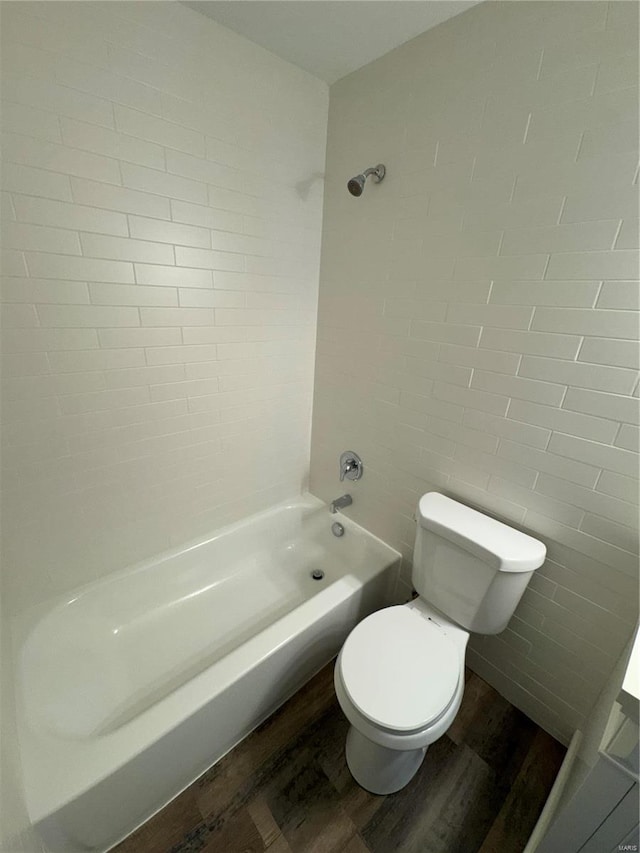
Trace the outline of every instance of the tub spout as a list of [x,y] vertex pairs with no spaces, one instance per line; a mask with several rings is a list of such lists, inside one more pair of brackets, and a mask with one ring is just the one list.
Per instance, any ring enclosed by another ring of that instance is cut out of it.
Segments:
[[330,505],[330,513],[336,513],[338,509],[341,509],[350,505],[354,502],[350,494],[346,494],[332,501]]

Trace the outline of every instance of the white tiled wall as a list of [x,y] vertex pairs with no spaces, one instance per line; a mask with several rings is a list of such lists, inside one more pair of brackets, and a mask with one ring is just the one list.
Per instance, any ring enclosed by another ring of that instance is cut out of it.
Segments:
[[299,491],[307,480],[328,95],[327,85],[178,3],[2,3],[3,246],[5,279],[3,294],[3,478],[6,575],[15,608],[127,565]]
[[[434,29],[339,82],[331,88],[312,453],[312,490],[327,500],[348,489],[355,499],[349,514],[400,548],[406,557],[401,596],[408,597],[416,500],[426,490],[437,489],[532,533],[547,543],[549,559],[534,577],[509,628],[500,636],[473,639],[467,660],[472,667],[545,727],[565,740],[581,724],[635,624],[638,596],[638,186],[637,3],[486,2]],[[338,455],[348,447],[362,454],[365,478],[346,487],[338,481]],[[368,184],[359,200],[346,193],[347,178],[381,161],[388,169],[381,185]]]

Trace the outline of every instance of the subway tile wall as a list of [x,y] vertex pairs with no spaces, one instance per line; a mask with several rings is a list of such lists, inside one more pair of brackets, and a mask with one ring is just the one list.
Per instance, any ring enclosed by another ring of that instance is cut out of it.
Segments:
[[[346,512],[404,552],[400,601],[409,597],[416,501],[421,494],[434,488],[543,539],[549,558],[533,578],[509,627],[500,636],[472,638],[469,665],[538,722],[565,742],[581,724],[636,623],[638,600],[638,185],[638,6],[634,3],[485,3],[433,29],[331,87],[312,450],[311,490],[328,500],[340,493],[337,465],[340,452],[350,447],[363,455],[364,479],[348,485],[355,502]],[[380,186],[369,183],[359,200],[346,193],[347,178],[381,161],[388,173]]]
[[327,85],[178,3],[22,3],[2,4],[3,248],[3,525],[8,593],[14,610],[69,589],[299,492],[307,481],[328,97]]

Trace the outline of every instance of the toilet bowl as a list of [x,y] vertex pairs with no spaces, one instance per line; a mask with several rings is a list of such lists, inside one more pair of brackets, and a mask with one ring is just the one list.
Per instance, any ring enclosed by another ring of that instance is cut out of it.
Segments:
[[[390,607],[376,612],[361,622],[350,634],[337,659],[334,674],[336,695],[343,711],[351,725],[347,738],[346,753],[347,763],[354,778],[364,788],[375,794],[391,794],[406,785],[421,764],[428,746],[444,734],[454,720],[461,703],[464,689],[464,656],[469,634],[418,598],[406,605]],[[413,651],[417,646],[422,650],[418,657]]]
[[346,761],[355,780],[365,789],[376,794],[389,794],[404,788],[419,769],[429,745],[445,733],[454,720],[460,706],[464,689],[464,660],[469,633],[496,634],[505,629],[535,569],[543,563],[546,553],[544,543],[438,493],[428,493],[419,500],[412,580],[419,597],[404,605],[392,606],[372,614],[355,627],[347,639],[336,662],[334,681],[337,698],[350,724],[346,745]]

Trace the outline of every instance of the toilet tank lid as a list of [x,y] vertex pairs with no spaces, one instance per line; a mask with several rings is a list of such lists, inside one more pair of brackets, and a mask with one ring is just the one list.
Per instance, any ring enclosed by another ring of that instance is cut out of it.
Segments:
[[543,564],[546,554],[546,547],[542,542],[467,506],[436,492],[430,492],[420,498],[418,506],[418,522],[426,529],[430,530],[473,554],[498,570],[505,572],[523,572],[535,570]]

